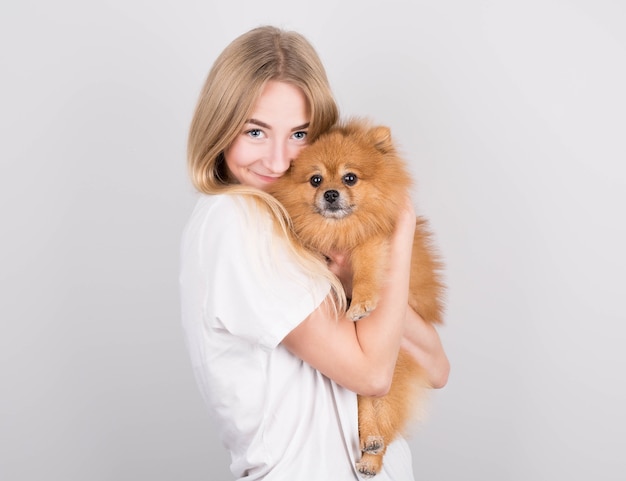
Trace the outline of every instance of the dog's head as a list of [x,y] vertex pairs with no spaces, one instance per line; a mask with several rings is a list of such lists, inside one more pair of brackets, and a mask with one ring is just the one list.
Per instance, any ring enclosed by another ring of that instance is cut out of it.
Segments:
[[328,230],[342,226],[355,232],[364,230],[392,230],[395,217],[411,182],[405,163],[398,155],[392,140],[389,128],[382,126],[373,126],[362,120],[352,120],[329,131],[303,150],[282,178],[273,184],[271,193],[283,204],[290,214],[297,230],[310,229]]

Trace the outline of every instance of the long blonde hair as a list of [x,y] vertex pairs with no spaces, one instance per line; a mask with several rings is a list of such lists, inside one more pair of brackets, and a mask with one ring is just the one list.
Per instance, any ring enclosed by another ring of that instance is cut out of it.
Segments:
[[229,181],[225,165],[224,152],[241,132],[248,116],[264,87],[270,80],[286,82],[299,88],[305,95],[311,115],[307,137],[309,141],[313,141],[338,121],[338,110],[322,63],[316,51],[306,38],[297,32],[287,31],[271,26],[263,26],[248,31],[231,42],[217,58],[210,71],[201,92],[192,120],[188,139],[187,154],[188,167],[192,183],[197,190],[206,194],[240,194],[252,199],[270,214],[278,234],[282,233],[289,241],[289,245],[299,263],[312,275],[321,275],[329,279],[336,296],[338,308],[344,309],[346,304],[345,294],[340,283],[319,257],[309,252],[295,239],[289,217],[283,206],[270,195],[257,189]]

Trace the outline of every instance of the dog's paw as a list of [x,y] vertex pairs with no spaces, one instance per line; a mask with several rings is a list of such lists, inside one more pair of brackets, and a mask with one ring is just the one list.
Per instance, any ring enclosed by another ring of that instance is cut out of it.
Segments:
[[354,302],[354,298],[347,312],[348,315],[354,322],[367,316],[374,310],[376,306],[376,302],[372,301]]
[[360,461],[356,463],[356,468],[358,472],[360,477],[368,479],[373,477],[377,475],[380,471],[382,467],[382,456],[365,453],[362,457]]
[[363,453],[368,453],[374,455],[380,454],[384,449],[385,445],[384,440],[382,436],[368,436],[364,442],[361,442],[361,449]]

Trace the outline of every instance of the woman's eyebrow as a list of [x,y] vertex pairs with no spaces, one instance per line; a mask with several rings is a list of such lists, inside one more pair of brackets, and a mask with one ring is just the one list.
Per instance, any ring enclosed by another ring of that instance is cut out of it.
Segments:
[[246,120],[246,123],[253,124],[267,129],[271,129],[270,125],[267,124],[259,120],[253,118],[251,119]]

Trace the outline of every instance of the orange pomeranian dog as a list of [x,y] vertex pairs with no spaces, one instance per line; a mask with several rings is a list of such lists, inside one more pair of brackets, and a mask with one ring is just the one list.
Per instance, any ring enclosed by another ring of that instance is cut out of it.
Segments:
[[[287,172],[272,185],[271,192],[283,205],[291,217],[296,235],[303,244],[317,253],[343,252],[350,256],[353,273],[353,289],[348,315],[356,321],[375,309],[384,276],[390,237],[394,228],[397,213],[412,183],[405,163],[398,154],[387,126],[373,126],[362,120],[352,120],[329,131],[303,150]],[[404,433],[420,402],[420,395],[429,387],[424,372],[410,355],[400,350],[389,394],[378,398],[358,396],[359,433],[362,456],[356,467],[362,476],[371,477],[380,472],[386,447],[399,434]],[[442,265],[434,251],[426,220],[418,216],[412,256],[409,304],[428,323],[442,323],[444,285],[440,276]]]

